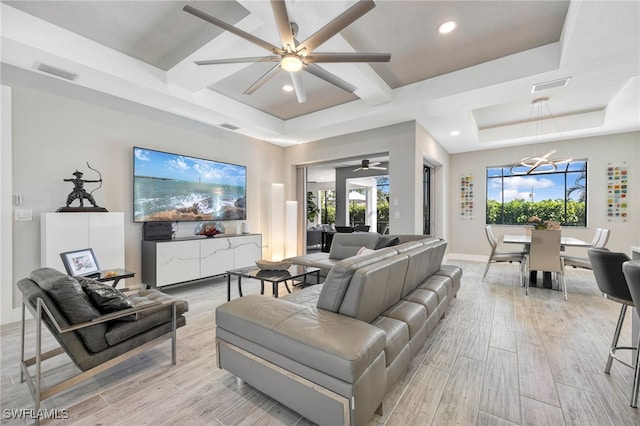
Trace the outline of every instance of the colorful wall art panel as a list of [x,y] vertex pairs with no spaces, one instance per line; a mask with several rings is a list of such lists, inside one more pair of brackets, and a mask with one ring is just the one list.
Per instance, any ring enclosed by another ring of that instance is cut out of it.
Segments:
[[626,221],[628,218],[628,168],[625,163],[619,164],[612,164],[610,163],[607,168],[607,214],[608,220],[619,220]]
[[472,175],[462,175],[460,179],[460,219],[473,219],[473,211],[474,207],[473,198],[474,184]]

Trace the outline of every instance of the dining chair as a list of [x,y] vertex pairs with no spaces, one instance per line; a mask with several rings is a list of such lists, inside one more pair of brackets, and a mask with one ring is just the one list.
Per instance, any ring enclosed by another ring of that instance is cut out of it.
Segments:
[[[563,259],[565,267],[570,266],[574,268],[579,268],[592,270],[591,262],[588,257],[582,257],[563,255]],[[597,228],[595,235],[590,244],[592,248],[604,248],[608,241],[610,233],[610,229]]]
[[489,256],[482,280],[484,282],[485,279],[491,264],[501,262],[510,262],[508,263],[516,262],[520,263],[520,277],[521,287],[524,283],[524,252],[496,252],[498,242],[494,236],[492,230],[491,225],[486,225],[485,230],[487,238],[491,247],[491,252]]
[[[576,268],[591,269],[591,264],[588,257],[582,257],[566,255],[562,255],[565,267],[570,266]],[[590,247],[597,247],[598,242],[601,238],[603,232],[603,228],[597,228],[595,232],[594,236],[590,243]]]
[[[626,346],[618,346],[619,337],[622,329],[628,305],[637,308],[634,302],[623,268],[624,263],[630,260],[628,256],[624,253],[610,251],[605,248],[590,248],[588,252],[596,282],[600,290],[606,299],[622,304],[618,320],[612,341],[610,347],[607,361],[604,372],[609,375],[612,365],[613,359],[628,367],[635,368],[617,356],[616,352],[620,350],[637,350],[637,348]],[[637,386],[632,393],[632,407],[637,403]],[[640,283],[636,278],[635,283]]]
[[[633,301],[635,310],[638,315],[640,315],[640,260],[631,260],[623,263],[622,267],[629,291]],[[638,397],[640,390],[640,334],[639,332],[638,341],[638,345],[635,349],[636,353],[635,360],[635,371],[630,406],[637,409]]]
[[605,228],[603,228],[600,236],[598,240],[594,245],[593,243],[593,247],[598,248],[603,248],[607,245],[610,234],[610,230]]
[[559,288],[564,294],[564,300],[567,300],[567,290],[564,275],[564,267],[563,260],[560,254],[561,246],[561,230],[532,230],[531,241],[529,252],[526,259],[525,287],[525,294],[528,294],[529,282],[528,275],[531,270],[551,272],[556,274],[558,278]]

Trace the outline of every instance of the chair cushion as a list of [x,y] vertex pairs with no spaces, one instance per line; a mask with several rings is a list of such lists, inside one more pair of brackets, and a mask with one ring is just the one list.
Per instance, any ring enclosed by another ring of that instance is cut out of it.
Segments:
[[[105,336],[109,345],[113,346],[130,338],[153,328],[171,321],[172,313],[172,307],[171,302],[151,308],[147,311],[137,312],[138,319],[134,322],[120,320],[111,322],[109,328]],[[176,299],[155,289],[142,291],[138,296],[131,296],[130,299],[134,306],[137,307],[154,302],[170,302]],[[176,316],[178,317],[188,311],[188,302],[179,299],[176,303]]]
[[[95,318],[101,315],[100,311],[94,307],[88,297],[84,292],[79,282],[74,278],[52,268],[43,268],[32,271],[29,278],[37,284],[51,297],[70,324],[76,324],[90,321]],[[88,350],[92,352],[99,352],[109,347],[104,336],[108,326],[104,323],[100,323],[89,327],[77,330]]]

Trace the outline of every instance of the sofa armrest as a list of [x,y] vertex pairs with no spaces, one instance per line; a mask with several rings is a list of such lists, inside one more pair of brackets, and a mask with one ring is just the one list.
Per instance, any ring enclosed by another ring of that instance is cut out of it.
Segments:
[[386,338],[382,330],[365,322],[346,316],[313,307],[299,305],[284,300],[255,295],[249,295],[219,306],[216,310],[216,323],[219,328],[250,342],[264,347],[307,366],[326,373],[348,383],[355,383],[358,379],[384,350]]

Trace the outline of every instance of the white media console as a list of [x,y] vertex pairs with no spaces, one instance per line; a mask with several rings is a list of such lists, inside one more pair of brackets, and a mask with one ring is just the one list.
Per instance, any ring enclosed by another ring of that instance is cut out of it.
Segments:
[[200,237],[152,241],[142,240],[142,282],[152,287],[157,287],[195,280],[223,274],[228,270],[255,265],[255,261],[262,258],[262,239],[260,234],[244,234],[240,235],[221,235],[210,238],[204,238]]

